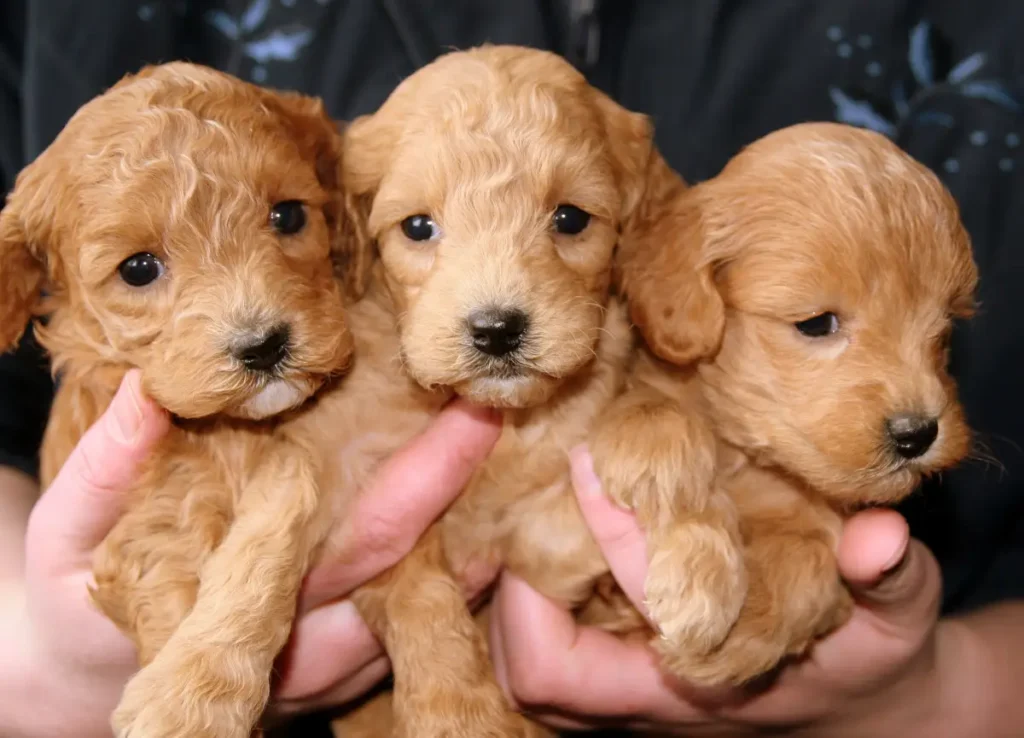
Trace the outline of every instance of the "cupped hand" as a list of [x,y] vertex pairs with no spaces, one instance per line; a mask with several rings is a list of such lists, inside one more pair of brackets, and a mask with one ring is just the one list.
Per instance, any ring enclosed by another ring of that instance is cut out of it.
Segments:
[[[570,615],[513,576],[503,575],[497,594],[490,638],[500,682],[519,707],[554,727],[583,728],[625,724],[635,729],[687,735],[770,735],[847,736],[927,735],[939,712],[941,663],[950,659],[936,634],[942,579],[935,559],[921,543],[910,538],[908,524],[894,511],[877,510],[860,513],[847,522],[838,553],[840,570],[858,601],[850,622],[816,645],[808,659],[785,666],[770,683],[744,691],[698,692],[660,672],[653,652],[642,642],[626,642],[599,630],[578,626]],[[581,508],[622,589],[643,613],[643,585],[647,564],[644,537],[633,516],[611,504],[603,494],[585,449],[577,449],[572,456],[574,482]]]
[[[25,589],[7,627],[18,629],[19,654],[10,654],[24,676],[11,721],[17,736],[64,736],[70,724],[79,736],[110,736],[109,717],[127,680],[137,669],[137,657],[131,642],[91,604],[88,594],[93,552],[121,515],[124,498],[139,466],[169,428],[168,416],[141,392],[138,372],[129,372],[106,412],[87,432],[32,511],[26,533]],[[389,671],[388,661],[348,600],[337,600],[397,562],[458,494],[478,464],[484,460],[500,434],[500,417],[457,401],[446,407],[430,427],[387,461],[356,503],[349,523],[356,534],[347,544],[357,557],[338,552],[345,565],[325,565],[309,576],[292,640],[281,658],[273,712],[285,714],[348,701],[370,688]],[[478,589],[483,589],[497,572],[481,570]]]
[[20,626],[23,651],[17,655],[25,680],[17,709],[20,736],[65,736],[70,724],[78,736],[110,736],[109,717],[129,676],[137,669],[134,647],[90,601],[87,588],[91,580],[92,552],[113,526],[122,511],[123,494],[129,487],[140,464],[170,427],[166,415],[141,393],[138,372],[128,373],[108,409],[84,435],[48,489],[33,508],[25,534],[24,607]]

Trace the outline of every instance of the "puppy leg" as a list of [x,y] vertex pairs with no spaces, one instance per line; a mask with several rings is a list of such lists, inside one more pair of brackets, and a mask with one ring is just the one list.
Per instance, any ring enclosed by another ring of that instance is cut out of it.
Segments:
[[683,661],[677,653],[667,652],[658,644],[666,665],[672,672],[698,685],[740,685],[772,670],[786,658],[803,656],[817,639],[844,623],[852,613],[852,598],[840,579],[834,552],[837,536],[807,509],[761,514],[755,518],[744,518],[744,525],[749,539],[746,556],[750,579],[749,594],[735,626],[722,646],[703,658]]
[[391,690],[386,690],[379,693],[341,717],[331,720],[331,730],[335,738],[394,738],[394,719],[393,694]]
[[[94,602],[137,646],[140,665],[145,666],[154,658],[193,607],[199,586],[199,574],[202,564],[222,541],[230,522],[231,511],[216,506],[217,494],[210,494],[210,485],[201,482],[190,496],[157,492],[127,511],[96,551],[93,568],[96,585],[91,591]],[[219,497],[230,503],[230,496],[221,492]],[[192,499],[203,500],[203,504],[189,504]]]
[[268,700],[273,660],[287,640],[295,612],[298,591],[318,540],[313,528],[321,507],[313,467],[299,449],[280,449],[271,458],[263,458],[247,484],[237,515],[224,541],[202,566],[198,595],[194,607],[157,656],[129,682],[111,721],[118,738],[248,738]]
[[[396,735],[394,721],[394,692],[389,689],[381,692],[347,714],[332,721],[331,728],[335,738],[392,738]],[[485,638],[489,628],[489,609],[486,605],[474,617],[477,628]],[[531,732],[523,733],[523,738],[553,738],[556,734],[540,725],[530,722]]]
[[596,472],[607,495],[622,507],[634,510],[647,538],[649,566],[645,587],[646,608],[660,636],[659,649],[666,653],[677,653],[684,663],[721,645],[735,623],[746,596],[747,580],[736,511],[731,499],[716,487],[716,439],[702,415],[649,386],[639,385],[620,397],[603,415],[590,443]]
[[374,633],[381,639],[391,660],[394,677],[394,735],[399,738],[499,738],[529,735],[526,720],[512,710],[494,677],[485,635],[478,629],[466,605],[463,594],[444,558],[439,527],[434,525],[400,564],[355,592],[352,599]]

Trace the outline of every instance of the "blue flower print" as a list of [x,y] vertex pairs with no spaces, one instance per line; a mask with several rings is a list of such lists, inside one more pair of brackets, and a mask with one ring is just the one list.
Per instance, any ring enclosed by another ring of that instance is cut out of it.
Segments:
[[[844,90],[834,86],[829,91],[838,121],[873,129],[888,136],[894,136],[899,128],[905,124],[953,127],[953,122],[949,115],[928,109],[929,101],[938,95],[952,92],[963,97],[983,100],[1014,112],[1022,112],[1024,106],[1018,96],[1000,80],[983,77],[988,60],[986,53],[976,52],[954,63],[951,58],[950,43],[929,21],[921,21],[911,30],[907,58],[909,75],[893,84],[888,98],[861,91]],[[870,62],[866,69],[867,76],[878,77],[882,71],[877,62]],[[842,43],[842,31],[835,26],[828,30],[828,39]],[[837,54],[842,55],[842,49],[837,46]]]
[[[271,9],[273,0],[252,0],[240,14],[235,16],[220,10],[210,11],[205,15],[206,20],[224,36],[231,41],[240,41],[245,55],[255,64],[250,73],[253,80],[259,84],[267,79],[267,65],[273,62],[288,63],[296,61],[314,38],[314,30],[298,22],[274,27],[266,27],[266,21]],[[281,0],[281,5],[286,8],[293,8],[296,0]],[[319,4],[326,4],[326,0]]]

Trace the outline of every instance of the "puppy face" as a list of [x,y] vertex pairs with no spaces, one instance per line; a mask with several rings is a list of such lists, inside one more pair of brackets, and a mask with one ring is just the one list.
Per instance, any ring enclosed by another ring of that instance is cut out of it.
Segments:
[[210,70],[183,63],[149,69],[125,80],[81,109],[47,151],[21,175],[0,220],[0,272],[4,285],[5,345],[16,339],[41,286],[49,293],[51,321],[40,333],[60,368],[77,372],[104,365],[142,368],[146,390],[172,412],[188,418],[221,413],[248,418],[263,418],[298,405],[347,362],[352,349],[339,290],[333,278],[332,251],[343,257],[350,224],[338,175],[342,140],[316,100],[267,92]]
[[367,195],[371,209],[369,222],[400,317],[401,344],[407,370],[423,386],[451,388],[478,403],[522,408],[545,401],[560,383],[590,361],[601,329],[618,230],[642,197],[651,153],[650,129],[644,117],[626,112],[590,86],[568,63],[546,52],[507,47],[490,47],[447,55],[406,80],[375,116],[356,121],[348,131],[345,166],[348,186]]
[[[653,348],[672,361],[677,353],[706,356],[700,374],[723,437],[768,464],[779,466],[847,505],[894,502],[909,493],[924,475],[953,465],[968,452],[969,435],[947,366],[947,345],[953,319],[971,313],[976,277],[969,240],[960,222],[955,202],[935,176],[879,135],[835,125],[797,126],[766,137],[737,156],[718,178],[697,187],[681,199],[675,225],[692,241],[634,274],[631,293]],[[680,278],[678,284],[658,294],[659,284],[658,273]],[[685,327],[672,318],[696,304]]]

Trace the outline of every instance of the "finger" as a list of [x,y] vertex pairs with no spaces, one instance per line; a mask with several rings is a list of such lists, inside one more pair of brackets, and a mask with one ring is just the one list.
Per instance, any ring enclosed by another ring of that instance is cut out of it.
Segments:
[[590,722],[595,720],[643,718],[662,720],[691,720],[699,714],[667,684],[658,668],[655,656],[645,644],[623,641],[608,633],[592,628],[578,627],[571,615],[535,591],[521,580],[506,573],[502,578],[495,599],[498,621],[494,638],[500,640],[500,680],[512,702],[532,711],[548,712],[552,710]]
[[[491,657],[497,681],[507,698],[518,708],[525,707],[516,702],[508,678],[507,662],[504,652],[500,608],[496,607],[491,610],[488,625],[488,635]],[[571,730],[576,731],[588,729],[595,726],[580,719],[570,718],[563,715],[553,715],[548,712],[544,712],[535,707],[529,713],[531,718],[560,731]]]
[[391,666],[387,657],[381,656],[367,664],[354,674],[324,691],[311,697],[295,700],[283,700],[271,706],[271,712],[275,715],[294,715],[347,704],[366,694],[390,674]]
[[[40,564],[60,568],[68,564],[75,565],[105,537],[122,512],[123,495],[134,481],[139,465],[170,427],[167,415],[141,391],[139,371],[132,370],[126,375],[107,410],[85,433],[50,486],[41,497],[30,518],[27,536],[29,558]],[[42,556],[42,562],[32,555],[33,550]]]
[[911,539],[907,523],[898,513],[888,510],[871,510],[857,514],[846,523],[838,552],[840,572],[847,581],[860,604],[893,625],[914,627],[930,625],[936,616],[941,596],[941,573],[933,555],[920,542]]
[[456,400],[444,409],[426,431],[392,456],[377,472],[372,483],[360,495],[346,519],[342,548],[329,566],[323,566],[312,572],[307,582],[310,589],[340,596],[392,566],[408,552],[430,524],[437,519],[468,482],[476,468],[486,459],[501,433],[501,417],[496,411],[475,407],[462,400]]
[[351,601],[344,600],[314,609],[297,621],[288,646],[278,661],[276,695],[280,700],[307,700],[351,679],[384,654],[381,644],[376,640]]
[[645,537],[636,520],[635,516],[617,506],[604,494],[599,480],[593,470],[593,460],[585,446],[578,446],[570,454],[572,480],[582,513],[616,580],[634,606],[646,615],[644,585],[648,564]]

